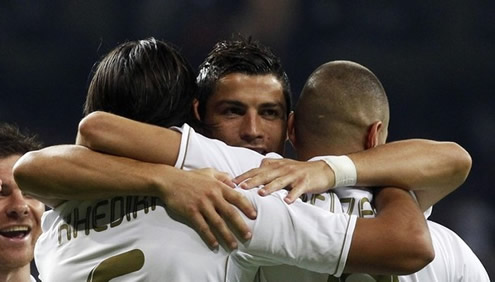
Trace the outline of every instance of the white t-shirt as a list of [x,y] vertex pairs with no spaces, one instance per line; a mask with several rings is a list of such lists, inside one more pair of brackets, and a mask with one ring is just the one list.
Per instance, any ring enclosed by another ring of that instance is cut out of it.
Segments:
[[[490,281],[487,272],[478,258],[465,242],[456,234],[451,230],[437,223],[427,220],[435,253],[435,257],[433,261],[421,270],[411,275],[391,276],[360,274],[344,274],[339,278],[331,277],[326,274],[316,273],[302,269],[286,266],[262,267],[259,277],[261,281],[310,282],[356,281],[365,282],[388,281],[413,282],[452,282],[456,281],[469,282],[483,282]],[[370,189],[354,187],[352,188],[337,188],[333,191],[339,196],[344,213],[359,215],[361,217],[375,216],[370,203],[374,197]],[[328,204],[323,201],[316,201],[318,207],[328,210],[329,208]],[[425,219],[431,214],[431,207],[425,213]]]
[[[68,201],[43,215],[42,222],[43,233],[40,237],[35,249],[35,257],[42,281],[98,281],[102,279],[119,281],[252,281],[259,266],[281,264],[297,265],[313,271],[329,273],[338,276],[343,272],[357,217],[343,214],[334,214],[298,201],[289,206],[283,200],[287,192],[282,191],[266,197],[258,197],[256,189],[246,191],[239,189],[258,210],[257,220],[245,219],[253,233],[252,240],[239,243],[239,248],[231,252],[223,248],[213,251],[209,249],[196,232],[167,210],[159,199],[140,196],[117,197],[93,201]],[[184,124],[179,158],[176,166],[185,169],[212,167],[236,175],[259,165],[263,157],[255,152],[245,149],[230,147],[221,142],[203,137]]]

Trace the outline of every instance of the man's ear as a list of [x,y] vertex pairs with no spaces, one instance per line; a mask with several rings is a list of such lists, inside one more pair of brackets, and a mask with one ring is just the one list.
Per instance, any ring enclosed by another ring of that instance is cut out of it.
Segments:
[[370,149],[380,145],[380,131],[381,131],[383,127],[383,123],[380,121],[375,121],[370,127],[368,131],[368,132],[365,149]]
[[193,108],[194,116],[195,116],[197,120],[201,121],[201,118],[199,114],[199,103],[198,99],[194,98],[193,103]]
[[295,115],[293,111],[292,110],[289,114],[287,124],[287,135],[289,140],[294,148],[296,148],[295,145],[296,147],[295,122]]

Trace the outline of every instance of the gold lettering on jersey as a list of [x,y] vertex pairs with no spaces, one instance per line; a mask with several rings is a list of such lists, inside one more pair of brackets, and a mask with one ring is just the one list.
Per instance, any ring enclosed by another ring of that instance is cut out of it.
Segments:
[[[304,194],[300,196],[301,200],[306,203],[323,208],[322,205],[323,205],[325,210],[327,210],[331,212],[335,212],[335,201],[336,197],[332,196],[334,192],[329,192],[331,193],[315,194]],[[324,202],[328,201],[328,203]]]
[[156,209],[159,199],[155,197],[141,196],[128,196],[124,197],[117,197],[96,202],[85,208],[75,208],[68,214],[64,218],[64,222],[59,225],[58,230],[58,242],[62,245],[64,238],[66,242],[74,239],[84,230],[84,235],[89,235],[91,231],[100,232],[116,227],[123,223],[124,219],[128,222],[138,217],[138,212],[142,211],[146,214]]
[[99,263],[96,267],[94,267],[88,276],[87,282],[107,282],[113,279],[139,270],[143,267],[145,262],[145,258],[144,253],[138,249],[134,249],[123,253],[107,258]]
[[359,202],[359,206],[358,209],[359,213],[359,217],[367,218],[371,218],[375,216],[375,213],[368,198],[367,197],[363,197]]
[[346,213],[350,215],[352,215],[354,210],[354,207],[356,199],[354,198],[340,198],[340,202],[342,203],[342,206],[345,211],[346,207],[347,209]]
[[319,194],[314,194],[311,196],[310,203],[310,204],[315,205],[316,205],[316,200],[325,201],[325,197],[323,195]]

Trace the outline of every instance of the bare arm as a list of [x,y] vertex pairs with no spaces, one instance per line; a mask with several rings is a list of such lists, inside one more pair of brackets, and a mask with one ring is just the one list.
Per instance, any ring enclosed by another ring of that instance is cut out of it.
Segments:
[[159,196],[159,175],[172,174],[176,171],[173,167],[163,165],[161,166],[138,162],[130,159],[98,153],[82,146],[74,145],[58,145],[27,153],[16,162],[13,170],[16,181],[24,192],[46,201],[47,205],[54,207],[66,200],[89,200],[124,195],[140,195]]
[[218,244],[213,232],[218,232],[218,239],[225,240],[228,245],[234,248],[238,244],[233,235],[226,223],[232,224],[232,229],[245,239],[250,237],[249,229],[238,213],[231,204],[235,205],[250,218],[255,217],[256,213],[250,202],[226,184],[232,184],[229,176],[211,169],[192,171],[183,171],[170,166],[142,162],[126,158],[99,153],[82,146],[72,145],[63,145],[50,147],[25,154],[16,164],[14,170],[14,175],[19,185],[26,193],[31,194],[48,205],[54,207],[66,200],[85,200],[98,199],[122,195],[146,195],[160,197],[171,210],[189,220],[196,229],[209,245],[214,247]]
[[109,113],[103,112],[93,112],[80,121],[76,144],[85,146],[93,150],[115,155],[148,162],[174,165],[177,159],[181,140],[181,134],[173,130],[139,122]]
[[[453,191],[464,182],[471,168],[471,159],[469,154],[460,146],[452,142],[439,142],[427,140],[413,139],[393,142],[367,150],[347,155],[353,160],[357,170],[357,186],[393,186],[415,191],[422,210],[425,210]],[[292,160],[267,159],[263,161],[261,167],[247,172],[233,180],[237,183],[244,181],[242,187],[248,189],[265,183],[264,189],[259,192],[265,194],[287,187],[292,189],[286,200],[291,203],[302,194],[308,192],[318,193],[325,191],[335,183],[333,171],[323,161],[315,162],[300,162]]]
[[378,213],[376,218],[369,219],[358,218],[344,272],[359,272],[381,274],[408,274],[418,271],[434,259],[434,252],[429,232],[423,215],[409,193],[401,189],[393,188],[383,188],[376,197],[376,205]]
[[365,151],[349,155],[356,165],[358,175],[357,186],[393,186],[415,191],[420,207],[424,211],[456,189],[466,180],[471,168],[471,157],[462,147],[453,142],[437,142],[428,140],[415,139],[388,143]]

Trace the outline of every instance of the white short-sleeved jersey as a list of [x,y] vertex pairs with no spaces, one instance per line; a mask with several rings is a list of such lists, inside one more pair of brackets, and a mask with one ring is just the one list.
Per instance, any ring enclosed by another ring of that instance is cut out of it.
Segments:
[[[306,270],[286,266],[262,267],[259,277],[261,281],[296,281],[300,282],[307,281],[315,282],[350,281],[372,282],[383,281],[418,282],[453,282],[478,281],[485,282],[490,281],[487,273],[481,262],[467,244],[456,234],[451,230],[437,223],[427,220],[435,253],[435,257],[433,261],[421,270],[411,275],[395,276],[391,276],[360,274],[344,274],[339,278],[331,277],[325,274],[311,272]],[[343,212],[350,214],[355,214],[363,217],[374,216],[374,212],[370,204],[373,195],[367,188],[338,188],[334,190],[342,202]],[[431,213],[431,207],[425,213],[426,219]],[[318,206],[322,208],[328,209],[328,205],[322,205],[322,201]],[[278,280],[281,276],[279,275],[284,275],[282,280]]]
[[[333,193],[313,194],[308,194],[304,195],[304,201],[325,210],[334,213],[342,213],[350,215],[353,214],[362,217],[373,217],[375,213],[371,205],[373,199],[373,195],[368,188],[356,188],[352,189],[342,188],[334,188]],[[270,282],[284,281],[285,282],[331,282],[346,281],[345,279],[350,277],[346,274],[338,278],[329,274],[313,272],[308,270],[288,265],[278,265],[274,266],[265,266],[261,267],[257,277],[257,281]],[[348,280],[351,281],[375,281],[373,280],[367,280],[363,274],[359,274],[359,280]],[[334,194],[338,195],[337,199],[328,196]],[[357,274],[354,274],[354,279],[357,279]]]
[[403,276],[399,276],[399,281],[404,282],[419,282],[423,281],[442,282],[452,282],[456,281],[463,282],[486,282],[490,281],[486,270],[478,258],[467,244],[454,232],[446,227],[429,220],[427,222],[430,232],[435,252],[435,259],[427,266],[418,272],[411,275]]
[[[256,220],[245,219],[253,233],[252,240],[239,243],[239,248],[231,252],[222,248],[213,251],[209,249],[196,232],[174,215],[168,213],[162,202],[157,198],[138,196],[117,197],[95,201],[68,201],[43,215],[42,224],[43,232],[35,248],[35,257],[42,281],[122,281],[252,281],[260,265],[290,264],[299,266],[313,271],[329,273],[338,276],[343,272],[357,217],[344,214],[333,214],[299,201],[289,206],[284,202],[285,190],[266,197],[258,197],[256,189],[247,191],[239,189],[253,204],[259,213]],[[253,151],[229,147],[220,142],[202,137],[185,125],[179,159],[176,165],[186,169],[212,167],[236,175],[259,165],[262,156],[253,157]],[[334,201],[338,202],[336,195],[332,195]]]

